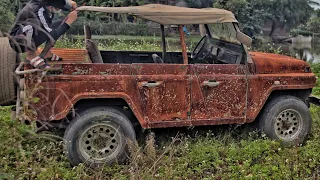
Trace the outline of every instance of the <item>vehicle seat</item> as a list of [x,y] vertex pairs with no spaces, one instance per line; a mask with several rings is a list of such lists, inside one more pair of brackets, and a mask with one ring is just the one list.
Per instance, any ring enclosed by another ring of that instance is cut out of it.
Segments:
[[89,26],[85,25],[84,27],[85,39],[86,49],[88,52],[88,54],[92,63],[103,63],[103,60],[99,48],[98,50],[98,45],[92,38],[92,34],[91,30]]
[[154,63],[159,63],[163,64],[164,63],[163,59],[156,54],[152,54],[152,56]]

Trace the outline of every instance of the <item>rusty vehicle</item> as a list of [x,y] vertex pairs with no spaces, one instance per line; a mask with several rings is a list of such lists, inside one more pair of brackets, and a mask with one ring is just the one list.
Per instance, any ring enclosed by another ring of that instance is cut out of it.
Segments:
[[[309,110],[309,97],[317,81],[316,77],[311,71],[310,65],[304,61],[281,55],[247,51],[252,41],[249,37],[241,33],[235,16],[229,11],[218,9],[198,9],[150,4],[136,7],[98,7],[84,6],[77,9],[81,11],[89,11],[130,14],[160,24],[163,52],[106,51],[99,50],[97,44],[91,37],[90,27],[85,25],[86,49],[54,49],[53,52],[65,59],[61,62],[55,63],[52,69],[45,73],[21,62],[17,68],[18,56],[9,47],[7,38],[1,38],[0,45],[1,51],[0,55],[1,77],[0,99],[1,105],[16,105],[16,118],[24,121],[29,120],[36,121],[40,128],[48,130],[54,127],[61,126],[65,127],[65,154],[73,165],[84,163],[96,166],[118,162],[122,162],[126,159],[128,142],[136,139],[136,129],[144,129],[251,123],[258,122],[260,130],[272,139],[279,140],[288,145],[302,144],[310,133],[312,121]],[[167,52],[164,28],[169,25],[179,25],[181,52]],[[202,37],[192,54],[186,51],[186,36],[183,30],[184,25],[199,25]],[[217,23],[221,25],[230,32],[229,36],[234,37],[232,42],[218,37],[214,27]]]

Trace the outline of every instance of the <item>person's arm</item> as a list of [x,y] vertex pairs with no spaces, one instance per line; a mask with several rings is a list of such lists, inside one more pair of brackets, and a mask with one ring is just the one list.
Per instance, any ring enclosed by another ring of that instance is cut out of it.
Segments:
[[[52,29],[49,33],[53,38],[55,41],[69,29],[71,24],[77,19],[77,11],[72,11],[68,16],[65,22],[62,24],[56,29]],[[55,42],[52,42],[47,41],[47,42],[44,49],[42,51],[39,56],[41,57],[45,57],[54,44]],[[52,44],[50,43],[54,43]]]
[[48,22],[52,20],[51,19],[48,14],[45,10],[44,8],[40,8],[37,14],[39,19],[40,19],[41,24],[44,28],[51,36],[55,41],[62,35],[70,28],[70,25],[66,23],[61,24],[58,28],[54,29],[53,30],[50,26],[49,28]]
[[54,40],[57,41],[55,40],[59,39],[59,37],[66,33],[69,28],[70,30],[70,25],[66,24],[68,23],[65,23],[61,24],[58,28],[54,29],[49,33]]
[[53,38],[55,40],[56,40],[67,31],[77,18],[77,11],[75,10],[71,12],[70,12],[65,22],[58,27],[58,28],[53,30],[50,34]]

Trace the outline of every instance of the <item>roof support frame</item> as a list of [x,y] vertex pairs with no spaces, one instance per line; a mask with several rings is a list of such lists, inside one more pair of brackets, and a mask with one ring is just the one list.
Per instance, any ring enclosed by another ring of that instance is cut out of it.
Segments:
[[162,44],[162,50],[163,48],[162,57],[163,61],[165,61],[165,58],[167,50],[166,42],[165,35],[165,30],[164,25],[161,24],[160,26],[161,28]]
[[188,58],[186,45],[185,36],[183,29],[183,26],[181,25],[179,25],[180,39],[181,47],[182,49],[183,61],[186,66],[188,63]]

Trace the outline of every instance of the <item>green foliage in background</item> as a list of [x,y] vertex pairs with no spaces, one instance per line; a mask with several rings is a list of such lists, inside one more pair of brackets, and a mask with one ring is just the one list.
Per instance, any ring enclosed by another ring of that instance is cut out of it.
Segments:
[[[128,36],[110,35],[108,36],[93,36],[93,40],[94,38],[98,44],[100,50],[105,50],[126,51],[149,51],[162,52],[161,37],[157,36]],[[55,48],[69,48],[82,49],[85,47],[84,42],[84,36],[73,36],[69,37],[65,35],[56,42]],[[170,52],[181,52],[181,48],[180,41],[179,37],[166,37],[167,51]],[[196,35],[187,38],[186,40],[187,48],[188,53],[193,50],[199,41],[201,37]]]
[[188,7],[197,8],[203,8],[212,7],[213,5],[213,0],[186,0],[181,2],[185,2],[185,3]]
[[15,16],[13,12],[12,13],[13,9],[11,9],[11,1],[9,0],[0,0],[0,5],[1,3],[0,10],[0,31],[4,32],[4,33],[8,32],[9,28],[10,28]]
[[226,9],[232,11],[235,15],[239,22],[244,32],[250,35],[261,34],[264,23],[268,20],[273,22],[272,30],[270,36],[272,36],[273,30],[278,26],[285,26],[289,30],[293,28],[298,26],[299,24],[307,22],[311,15],[313,11],[306,0],[218,0],[214,3],[214,7]]
[[304,24],[302,24],[295,28],[291,30],[290,34],[294,36],[301,35],[308,36],[312,36],[313,33],[315,33],[319,35],[320,31],[320,10],[316,10],[312,15],[312,17]]
[[85,24],[89,25],[92,31],[92,34],[97,35],[118,35],[139,36],[149,36],[160,35],[160,27],[159,25],[155,26],[152,27],[147,24],[143,23],[130,23],[126,22],[124,23],[116,22],[112,22],[106,23],[102,21],[81,21],[82,18],[74,24],[68,32],[68,34],[84,35],[83,25]]
[[[275,25],[273,28],[284,25],[289,30],[293,28],[297,28],[300,24],[305,24],[310,17],[312,10],[308,4],[309,0],[231,0],[186,0],[182,1],[178,1],[177,5],[199,8],[216,7],[226,9],[232,11],[236,16],[240,22],[244,32],[252,36],[261,34],[263,23],[267,20],[272,20]],[[127,22],[127,18],[125,15],[90,12],[81,12],[80,17],[84,17],[74,25],[72,32],[82,31],[82,27],[80,24],[87,22],[91,23],[92,25],[97,24],[93,29],[108,34],[114,34],[114,32],[119,31],[124,35],[129,35],[136,31],[129,32],[127,28],[123,32],[121,28],[115,31],[111,30],[111,33],[107,32],[107,27],[110,28],[111,24],[101,24],[101,22],[106,23],[111,21],[122,22]],[[0,10],[1,19],[0,22],[0,29],[6,33],[13,21],[15,15],[25,4],[29,0],[0,0],[1,5]],[[160,2],[156,0],[76,0],[79,6],[83,5],[83,4],[95,6],[117,7],[126,6],[133,6]],[[318,30],[320,20],[312,18],[308,24],[311,30]],[[137,25],[137,27],[133,26],[129,29],[142,29],[142,25]],[[144,28],[139,35],[143,35],[143,31],[148,31],[148,28]],[[144,34],[151,35],[150,31]]]
[[307,29],[312,32],[316,33],[320,33],[320,17],[314,17],[309,20],[311,21],[308,21],[307,25]]

